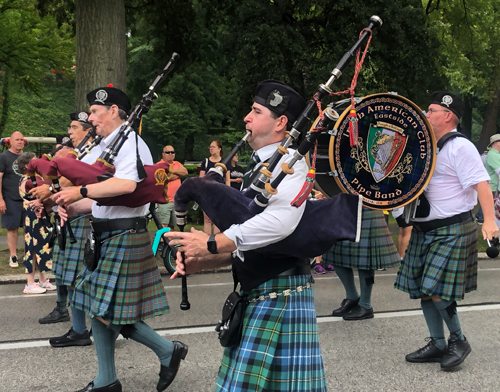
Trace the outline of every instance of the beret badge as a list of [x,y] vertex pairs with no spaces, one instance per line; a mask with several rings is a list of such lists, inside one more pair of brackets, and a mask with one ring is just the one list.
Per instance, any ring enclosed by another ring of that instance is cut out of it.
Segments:
[[442,101],[441,103],[442,105],[446,105],[448,108],[453,102],[453,98],[449,95],[445,95],[442,97]]
[[78,121],[81,121],[86,122],[88,118],[88,114],[85,112],[79,112],[78,115]]
[[105,90],[101,89],[96,92],[96,96],[95,100],[100,103],[105,104],[106,99],[108,98],[108,94]]

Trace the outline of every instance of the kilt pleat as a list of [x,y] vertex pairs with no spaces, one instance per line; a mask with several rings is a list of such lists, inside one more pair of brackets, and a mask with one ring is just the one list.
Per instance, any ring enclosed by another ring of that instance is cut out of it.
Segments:
[[362,221],[360,241],[358,243],[347,241],[338,241],[323,257],[324,263],[343,267],[370,270],[375,269],[390,268],[400,264],[400,257],[390,233],[384,217],[383,212],[373,210],[363,207],[362,212]]
[[92,317],[99,316],[114,324],[133,324],[151,317],[167,313],[169,308],[160,273],[152,253],[149,233],[128,233],[121,235],[122,231],[114,231],[112,232],[100,233],[100,239],[105,241],[101,248],[101,256],[97,268],[91,272],[85,266],[77,277],[73,299],[73,306],[86,312]]
[[84,265],[83,261],[84,249],[87,236],[90,229],[90,214],[78,214],[80,215],[75,215],[71,221],[71,227],[77,241],[75,244],[71,244],[67,235],[65,247],[63,252],[57,244],[57,240],[54,246],[54,267],[53,272],[56,277],[60,279],[63,285],[73,286],[77,275]]
[[[313,289],[311,288],[285,296],[279,296],[275,299],[268,299],[249,304],[246,310],[243,328],[243,336],[240,345],[236,347],[225,348],[222,362],[216,382],[216,391],[326,391],[325,377],[318,335]],[[309,281],[310,275],[278,277],[264,283],[246,294],[251,298],[304,285]]]
[[463,222],[440,228],[424,233],[413,228],[411,238],[403,261],[396,277],[395,288],[409,293],[411,299],[415,299],[427,296],[436,296],[445,300],[455,301],[464,299],[466,293],[477,290],[477,229],[472,218]]

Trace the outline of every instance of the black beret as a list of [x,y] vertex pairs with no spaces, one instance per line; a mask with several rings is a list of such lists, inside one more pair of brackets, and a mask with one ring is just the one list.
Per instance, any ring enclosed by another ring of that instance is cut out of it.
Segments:
[[459,119],[462,117],[465,107],[464,103],[458,95],[444,91],[437,91],[432,94],[432,104],[436,104],[444,107],[448,109],[454,113]]
[[266,107],[279,115],[284,115],[293,123],[304,110],[306,103],[305,101],[296,90],[276,80],[266,80],[259,83],[256,89],[254,101]]
[[87,94],[87,99],[90,106],[95,105],[102,105],[107,106],[116,105],[120,109],[124,110],[128,114],[131,109],[131,104],[129,99],[127,95],[122,91],[118,89],[113,87],[112,85],[108,85],[108,87],[104,87],[98,88],[92,91]]
[[89,120],[90,113],[86,112],[76,112],[70,114],[70,119],[73,121],[78,121],[84,123],[86,123],[92,125],[89,121],[88,118]]

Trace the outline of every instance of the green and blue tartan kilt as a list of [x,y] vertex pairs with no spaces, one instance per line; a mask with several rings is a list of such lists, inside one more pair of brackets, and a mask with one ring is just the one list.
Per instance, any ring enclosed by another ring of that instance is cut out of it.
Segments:
[[71,227],[77,241],[74,245],[70,243],[68,233],[66,237],[65,251],[62,251],[55,240],[55,243],[53,252],[54,254],[54,262],[53,273],[61,282],[62,285],[73,286],[77,275],[84,265],[83,259],[85,243],[90,229],[90,214],[77,214],[70,221]]
[[134,233],[119,231],[99,233],[101,241],[105,241],[101,247],[101,257],[97,267],[92,273],[85,266],[76,278],[74,295],[72,301],[75,308],[85,311],[92,317],[99,316],[114,324],[133,324],[148,318],[168,313],[169,308],[160,273],[153,255],[150,240],[149,233]]
[[400,264],[400,258],[390,233],[382,211],[373,210],[363,207],[362,214],[361,234],[359,243],[347,241],[338,241],[323,257],[323,263],[349,268],[371,270],[394,267]]
[[[216,382],[216,391],[326,391],[325,376],[318,335],[313,289],[309,288],[302,291],[293,293],[289,296],[279,296],[275,299],[268,299],[249,304],[245,314],[242,339],[239,346],[225,348],[222,362]],[[299,275],[273,278],[245,294],[249,299],[275,292],[279,292],[306,284],[310,279],[310,275]]]
[[428,296],[436,296],[441,299],[453,301],[464,299],[465,293],[477,290],[477,229],[472,218],[466,221],[443,227],[424,233],[413,228],[411,238],[403,261],[398,272],[394,288],[407,292],[413,300]]

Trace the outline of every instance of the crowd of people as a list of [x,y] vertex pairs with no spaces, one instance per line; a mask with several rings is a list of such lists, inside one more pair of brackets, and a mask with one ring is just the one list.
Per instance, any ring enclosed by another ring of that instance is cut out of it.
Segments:
[[[115,368],[115,342],[119,334],[145,345],[157,355],[159,364],[158,392],[168,389],[189,349],[185,343],[165,339],[144,322],[149,318],[168,313],[169,305],[147,231],[148,201],[139,206],[107,205],[94,201],[125,195],[132,197],[142,180],[137,167],[153,164],[151,152],[140,136],[127,138],[115,156],[113,176],[105,181],[74,186],[69,179],[61,179],[61,191],[46,183],[27,190],[26,166],[35,157],[33,153],[23,153],[24,137],[17,131],[10,137],[11,147],[0,156],[0,172],[2,227],[7,228],[11,268],[18,268],[16,249],[18,228],[24,224],[26,241],[24,264],[28,271],[25,293],[41,293],[47,290],[57,290],[55,310],[39,320],[43,325],[71,320],[71,328],[65,335],[49,339],[51,347],[86,346],[92,344],[85,316],[90,317],[98,368],[96,377],[79,391],[119,392],[123,389]],[[424,194],[430,205],[428,215],[406,223],[398,210],[394,215],[399,227],[398,251],[389,232],[384,212],[362,208],[360,242],[339,241],[326,253],[317,257],[312,267],[317,273],[336,272],[345,290],[345,296],[331,315],[350,321],[374,318],[371,296],[377,270],[399,266],[395,287],[420,301],[430,336],[427,345],[405,356],[408,362],[439,362],[442,369],[452,369],[463,363],[472,349],[461,328],[456,302],[464,299],[466,293],[477,289],[477,230],[472,211],[478,199],[484,215],[482,231],[485,238],[498,237],[493,198],[498,193],[500,169],[500,136],[492,136],[485,167],[471,141],[455,135],[464,109],[460,97],[447,92],[435,92],[426,114],[437,140],[447,140],[440,147],[435,171]],[[220,232],[205,214],[204,230],[165,233],[172,246],[178,246],[177,269],[172,278],[226,265],[231,265],[236,287],[239,282],[246,307],[240,321],[241,335],[226,347],[215,383],[217,390],[326,391],[326,380],[318,334],[310,260],[291,255],[277,255],[259,250],[290,236],[305,212],[305,204],[293,208],[289,205],[301,187],[309,169],[302,159],[285,178],[266,209],[248,220]],[[246,170],[238,165],[238,155],[233,156],[222,185],[245,190],[273,154],[305,107],[306,101],[293,88],[272,79],[258,84],[251,110],[244,119],[249,136],[247,141],[254,151]],[[121,90],[108,86],[88,92],[89,112],[71,113],[68,133],[74,147],[80,146],[92,127],[102,139],[81,161],[92,164],[117,136],[132,107],[127,95]],[[162,150],[162,162],[168,164],[166,202],[157,208],[163,227],[175,228],[174,197],[188,171],[175,157],[175,147],[167,144]],[[54,217],[65,227],[70,226],[77,241],[51,242],[47,228]],[[201,163],[200,178],[223,158],[222,144],[214,139],[210,144],[210,156]],[[50,268],[56,277],[55,286],[45,276]],[[282,156],[280,163],[289,163],[293,151]],[[21,194],[34,197],[24,208]],[[359,273],[359,291],[355,283],[354,270]],[[39,272],[38,284],[34,280],[36,268]],[[449,339],[445,336],[444,324],[449,329]],[[278,164],[273,176],[282,168]]]

